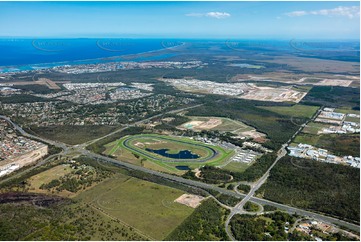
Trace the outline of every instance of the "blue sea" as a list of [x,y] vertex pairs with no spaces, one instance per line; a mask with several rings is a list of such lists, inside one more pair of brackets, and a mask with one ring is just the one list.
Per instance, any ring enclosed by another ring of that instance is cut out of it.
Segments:
[[169,40],[165,41],[160,39],[11,39],[0,39],[0,72],[6,72],[24,70],[32,70],[52,67],[62,65],[71,65],[80,64],[101,63],[115,61],[125,61],[154,60],[166,58],[175,54],[171,52],[165,54],[148,57],[138,57],[138,59],[130,59],[123,56],[132,54],[136,54],[170,48],[181,44],[181,42]]
[[[264,52],[264,51],[289,52],[299,55],[308,56],[316,56],[320,58],[348,61],[355,61],[359,62],[360,52],[360,46],[359,41],[310,41],[293,39],[289,40],[205,40],[154,39],[106,38],[99,39],[91,38],[65,39],[22,39],[2,38],[0,41],[0,73],[41,69],[64,65],[90,64],[111,62],[118,61],[154,61],[168,58],[177,54],[177,51],[169,51],[157,54],[156,50],[168,49],[170,50],[185,43],[190,44],[190,43],[205,42],[212,44],[217,44],[225,50],[232,51],[237,54],[239,51],[250,50]],[[131,58],[127,55],[144,53],[153,51],[153,55],[142,55]]]

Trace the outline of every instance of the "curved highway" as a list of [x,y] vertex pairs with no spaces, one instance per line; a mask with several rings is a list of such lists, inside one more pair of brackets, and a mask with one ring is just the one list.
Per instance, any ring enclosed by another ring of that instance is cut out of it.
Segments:
[[[296,213],[305,216],[314,218],[323,221],[346,227],[355,231],[360,231],[360,226],[355,224],[351,223],[335,218],[309,211],[297,208],[260,198],[255,197],[225,189],[219,187],[215,185],[207,184],[202,182],[190,180],[181,177],[152,170],[125,162],[114,159],[88,151],[84,147],[101,139],[125,129],[126,127],[115,131],[107,135],[85,143],[80,145],[69,146],[62,143],[41,138],[27,133],[19,126],[13,122],[6,116],[0,115],[0,118],[5,119],[15,127],[21,134],[30,138],[36,139],[64,149],[64,151],[56,155],[61,155],[69,152],[69,149],[100,161],[133,170],[137,170],[163,178],[168,180],[186,185],[191,187],[195,187],[203,189],[218,191],[219,193],[245,200],[246,197],[251,201],[264,205],[271,205],[289,213]],[[269,171],[258,181],[261,181],[258,186],[253,187],[258,189],[267,177]],[[195,106],[173,111],[174,112],[200,106],[199,104]],[[155,117],[150,117],[142,122],[149,120]],[[137,124],[140,124],[142,121],[138,121]],[[135,123],[129,126],[134,126]],[[283,151],[279,154],[282,155]],[[257,189],[253,189],[253,192]],[[157,115],[156,117],[161,115]]]

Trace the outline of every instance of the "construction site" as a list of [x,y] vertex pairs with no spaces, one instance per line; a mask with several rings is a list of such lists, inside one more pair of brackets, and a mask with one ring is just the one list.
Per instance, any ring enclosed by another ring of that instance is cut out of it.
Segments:
[[48,154],[48,146],[42,143],[26,138],[22,136],[18,136],[14,130],[10,126],[6,121],[0,119],[0,177],[8,174],[24,166],[31,164],[35,162],[43,157]]

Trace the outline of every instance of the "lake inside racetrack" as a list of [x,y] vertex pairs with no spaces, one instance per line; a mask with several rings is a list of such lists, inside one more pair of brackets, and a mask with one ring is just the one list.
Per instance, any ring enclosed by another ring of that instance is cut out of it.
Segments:
[[175,153],[170,154],[168,153],[169,149],[161,149],[155,150],[147,148],[146,147],[146,151],[161,155],[162,156],[169,158],[178,159],[195,159],[200,158],[200,156],[196,154],[194,154],[190,151],[189,150],[185,150],[179,151],[180,152],[173,154]]

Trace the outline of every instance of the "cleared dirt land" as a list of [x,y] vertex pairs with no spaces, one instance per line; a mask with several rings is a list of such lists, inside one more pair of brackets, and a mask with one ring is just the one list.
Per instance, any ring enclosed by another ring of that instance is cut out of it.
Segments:
[[139,231],[147,236],[151,239],[162,240],[188,217],[195,209],[175,202],[173,201],[185,193],[179,190],[130,177],[125,175],[119,174],[116,178],[112,178],[105,181],[88,190],[81,193],[76,199],[82,202],[90,204],[113,217],[118,219],[123,223],[133,227],[135,231]]
[[187,118],[189,118],[192,120],[179,126],[178,128],[183,129],[190,129],[198,131],[203,130],[217,130],[227,132],[238,131],[242,132],[243,131],[248,131],[253,130],[253,128],[248,126],[244,123],[226,118],[216,117],[203,117],[191,116]]
[[177,127],[177,128],[182,130],[186,129],[190,129],[195,131],[208,130],[217,130],[221,132],[230,132],[240,136],[255,138],[265,137],[265,134],[258,132],[253,128],[239,121],[221,117],[209,117],[191,116],[187,116],[192,120]]
[[258,87],[255,89],[251,90],[244,95],[243,94],[240,98],[252,100],[266,101],[281,102],[293,102],[297,103],[301,101],[303,97],[308,93],[304,92],[300,92],[293,90],[290,88],[284,88],[278,87],[280,88],[264,87]]

